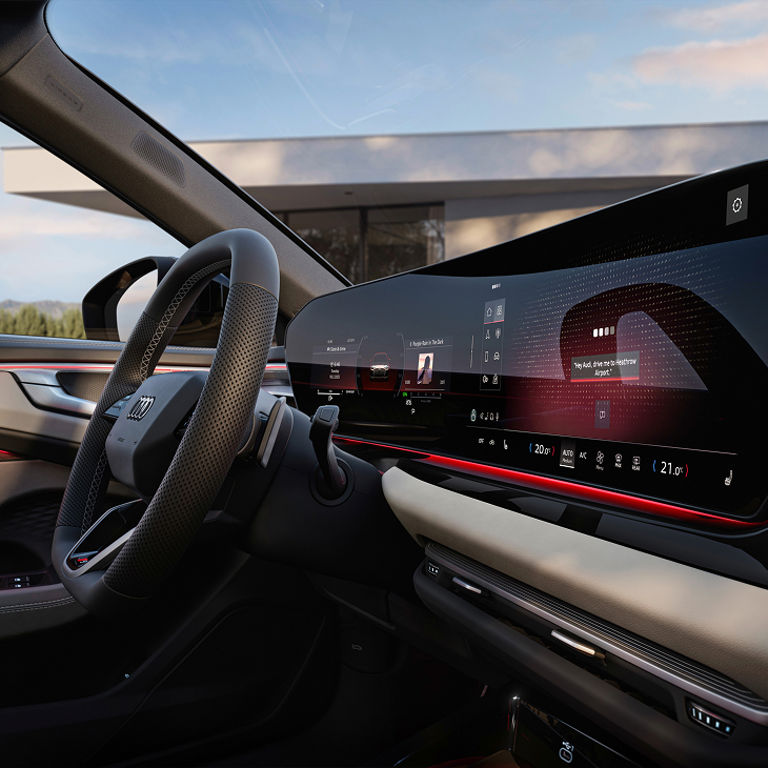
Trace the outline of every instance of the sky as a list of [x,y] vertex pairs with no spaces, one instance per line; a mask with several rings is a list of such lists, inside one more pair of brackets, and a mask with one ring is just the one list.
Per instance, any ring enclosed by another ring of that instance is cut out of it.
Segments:
[[[274,0],[53,0],[47,15],[52,34],[63,49],[183,139],[195,140],[529,129],[768,120],[768,0],[725,2],[659,2],[635,0]],[[182,246],[146,222],[3,194],[0,198],[0,298],[79,300],[94,281],[123,262],[148,254],[180,255]],[[0,146],[17,146],[27,142],[0,125]]]

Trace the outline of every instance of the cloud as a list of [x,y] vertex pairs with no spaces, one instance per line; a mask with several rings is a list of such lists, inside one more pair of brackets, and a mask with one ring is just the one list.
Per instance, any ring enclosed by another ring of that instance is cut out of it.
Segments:
[[652,108],[652,104],[642,101],[620,100],[611,102],[614,106],[627,111],[644,111]]
[[69,42],[68,49],[76,49],[80,57],[86,56],[104,56],[134,62],[144,62],[151,61],[168,64],[200,62],[204,59],[199,45],[193,45],[188,42],[180,41],[173,41],[166,38],[162,39],[143,40],[139,39],[123,40],[93,36]]
[[750,26],[762,23],[768,23],[768,4],[763,0],[747,0],[747,1],[707,7],[690,8],[669,12],[664,15],[666,21],[675,26],[686,29],[701,31],[723,30],[725,26]]
[[593,87],[602,92],[621,94],[638,88],[639,84],[638,79],[635,75],[630,72],[621,71],[614,69],[602,72],[591,72],[587,73],[587,78]]
[[85,213],[74,211],[65,214],[34,211],[23,212],[8,210],[9,205],[2,206],[3,215],[0,219],[0,241],[23,239],[28,240],[49,236],[73,236],[111,240],[117,239],[126,240],[146,232],[146,223],[141,221],[132,222],[129,218]]
[[729,91],[747,87],[768,88],[768,34],[761,34],[754,37],[731,41],[688,42],[674,47],[649,49],[633,59],[633,69],[638,78],[646,83],[672,83],[690,86],[703,86],[718,91]]
[[156,12],[150,11],[150,3],[106,3],[101,0],[80,0],[79,4],[52,3],[49,18],[55,37],[64,51],[89,64],[92,57],[103,57],[129,62],[134,68],[137,62],[141,63],[134,76],[149,63],[165,65],[203,63],[215,56],[221,60],[232,53],[232,46],[226,42],[234,28],[228,19],[219,22],[216,34],[200,34],[205,31],[211,32],[213,20],[217,18],[216,3],[203,4],[201,15],[185,19],[183,24],[174,17],[174,4],[157,4]]
[[599,48],[599,39],[597,35],[593,33],[585,33],[563,38],[557,44],[558,54],[567,61],[572,62],[577,62],[589,59]]

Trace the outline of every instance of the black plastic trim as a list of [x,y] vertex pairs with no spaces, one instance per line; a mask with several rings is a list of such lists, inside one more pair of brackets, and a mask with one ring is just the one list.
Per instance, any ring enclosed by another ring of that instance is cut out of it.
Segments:
[[26,458],[40,459],[67,466],[71,466],[79,447],[78,443],[41,435],[36,435],[0,427],[0,449],[12,452]]

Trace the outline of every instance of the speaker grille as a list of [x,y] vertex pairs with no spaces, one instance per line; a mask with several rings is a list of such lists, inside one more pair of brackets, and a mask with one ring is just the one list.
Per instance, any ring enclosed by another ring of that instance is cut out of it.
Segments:
[[131,146],[138,156],[162,174],[181,187],[185,187],[185,177],[183,165],[180,159],[147,133],[142,131],[138,133],[132,142]]

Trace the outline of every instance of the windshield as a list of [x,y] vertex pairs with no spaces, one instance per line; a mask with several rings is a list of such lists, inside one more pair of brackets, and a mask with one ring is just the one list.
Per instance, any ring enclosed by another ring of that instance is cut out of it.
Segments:
[[61,48],[183,139],[279,216],[354,282],[364,281],[486,247],[675,180],[763,157],[762,138],[733,131],[741,124],[765,119],[768,78],[768,3],[757,1],[722,3],[553,0],[549,2],[448,1],[236,0],[135,3],[128,0],[53,0],[48,11],[49,27]]

